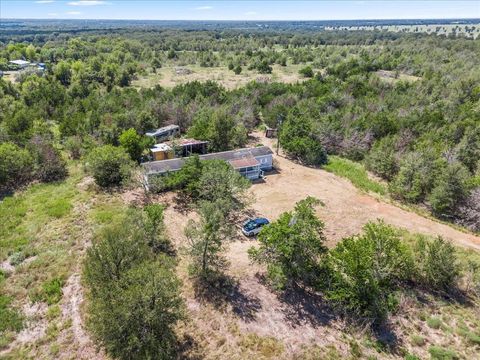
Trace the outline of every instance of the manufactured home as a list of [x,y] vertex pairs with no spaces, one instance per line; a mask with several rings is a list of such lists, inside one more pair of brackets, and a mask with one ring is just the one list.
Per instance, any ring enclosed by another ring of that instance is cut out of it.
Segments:
[[[199,156],[200,160],[208,160],[219,159],[227,162],[242,175],[251,180],[260,179],[263,175],[264,171],[268,171],[272,169],[273,165],[273,152],[268,146],[261,146],[260,147],[248,148],[202,155]],[[180,170],[185,162],[185,158],[178,158],[174,159],[148,162],[143,164],[147,184],[150,177],[162,175]]]
[[155,139],[156,143],[159,143],[163,141],[168,140],[180,134],[180,129],[178,125],[169,125],[155,130],[151,132],[147,132],[145,135],[149,137],[153,137]]

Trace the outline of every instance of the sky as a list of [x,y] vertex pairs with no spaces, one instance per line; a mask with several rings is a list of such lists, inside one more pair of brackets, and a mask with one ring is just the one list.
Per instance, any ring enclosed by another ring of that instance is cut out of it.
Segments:
[[361,1],[254,1],[250,0],[236,1],[221,0],[205,1],[164,1],[158,0],[142,1],[112,0],[104,1],[72,0],[68,1],[36,0],[28,1],[0,0],[0,19],[15,18],[42,18],[77,19],[127,19],[150,20],[331,20],[374,19],[475,18],[480,18],[480,0],[460,1],[378,1],[371,0]]

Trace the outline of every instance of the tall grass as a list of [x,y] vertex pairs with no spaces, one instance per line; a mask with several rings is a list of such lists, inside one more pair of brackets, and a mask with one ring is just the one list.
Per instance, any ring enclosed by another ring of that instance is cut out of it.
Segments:
[[364,191],[377,193],[384,196],[387,192],[385,185],[382,184],[369,178],[366,169],[360,164],[347,159],[332,155],[333,156],[329,156],[329,160],[328,164],[324,166],[324,169],[337,175],[346,178],[350,180],[354,186]]

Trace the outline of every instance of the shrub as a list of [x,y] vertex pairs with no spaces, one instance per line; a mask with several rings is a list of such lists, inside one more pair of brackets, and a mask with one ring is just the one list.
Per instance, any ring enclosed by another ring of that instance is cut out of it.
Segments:
[[110,145],[104,145],[106,146],[99,147],[90,152],[87,159],[87,167],[98,185],[102,187],[116,186],[121,184],[129,178],[131,170],[131,162],[124,149]]
[[42,286],[42,290],[41,297],[42,300],[47,302],[47,304],[51,305],[57,303],[61,300],[62,296],[62,289],[64,282],[61,278],[54,278],[49,281],[45,282]]
[[29,152],[12,143],[7,142],[0,144],[0,190],[11,190],[31,179],[33,172],[33,159]]
[[324,225],[316,216],[314,206],[321,204],[317,199],[309,197],[296,204],[294,211],[283,213],[278,220],[263,228],[258,236],[260,245],[257,249],[253,247],[249,249],[249,256],[253,261],[267,265],[267,274],[270,281],[276,288],[283,288],[288,285],[298,283],[310,285],[314,285],[322,270],[321,257],[328,251],[324,245],[325,237],[323,233]]
[[428,350],[432,359],[433,360],[455,360],[459,359],[459,356],[452,350],[447,348],[443,348],[438,346],[431,346]]
[[420,346],[418,347],[424,346],[426,342],[424,337],[419,335],[412,335],[411,337],[411,341],[414,346]]
[[459,275],[459,267],[455,249],[453,245],[442,238],[438,237],[433,241],[427,241],[421,237],[417,242],[415,251],[416,257],[416,262],[418,270],[418,280],[430,289],[440,290],[449,292],[456,288],[456,281]]
[[440,318],[434,317],[429,317],[426,322],[429,327],[435,329],[440,329],[441,325],[442,325],[442,321]]
[[30,145],[31,150],[34,155],[36,164],[36,177],[43,182],[50,182],[62,180],[68,175],[66,164],[58,150],[54,148],[52,144],[45,140],[39,137],[35,137],[30,141],[31,147]]
[[11,307],[11,301],[12,301],[10,297],[4,295],[0,295],[0,333],[8,330],[13,331],[18,331],[22,329],[23,325],[23,319],[20,313],[15,309]]
[[314,75],[313,68],[312,70],[311,66],[307,66],[299,70],[299,74],[307,78],[312,78]]
[[168,238],[165,234],[164,217],[164,212],[165,206],[158,204],[151,204],[145,206],[143,210],[143,227],[145,231],[149,247],[156,253],[161,252],[167,253],[172,251],[170,242]]
[[260,74],[268,74],[272,73],[272,68],[269,64],[267,60],[262,60],[256,64],[256,68]]
[[245,208],[247,201],[246,191],[252,183],[242,176],[228,164],[224,161],[220,160],[211,160],[204,162],[202,172],[198,184],[198,197],[202,200],[217,203],[226,219],[234,212],[238,212]]

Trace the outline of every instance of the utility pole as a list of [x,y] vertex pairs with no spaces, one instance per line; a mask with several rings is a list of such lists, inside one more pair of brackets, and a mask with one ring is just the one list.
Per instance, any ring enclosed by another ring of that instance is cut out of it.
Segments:
[[279,154],[280,142],[280,129],[283,119],[281,115],[277,115],[277,145],[276,152],[277,156]]

